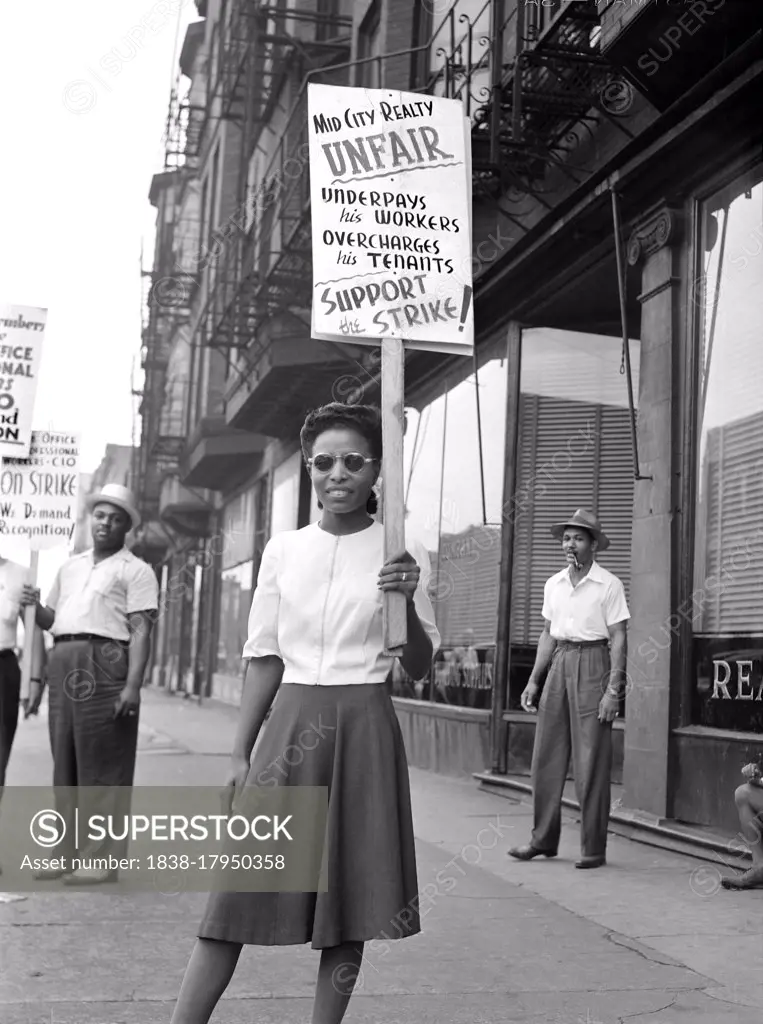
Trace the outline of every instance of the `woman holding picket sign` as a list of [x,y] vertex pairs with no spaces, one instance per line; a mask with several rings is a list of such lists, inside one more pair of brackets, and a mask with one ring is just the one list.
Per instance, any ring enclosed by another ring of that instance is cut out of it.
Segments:
[[[380,412],[374,407],[333,403],[309,414],[301,431],[302,450],[322,512],[320,522],[272,537],[265,548],[252,605],[244,657],[249,659],[228,787],[257,786],[274,763],[279,764],[278,785],[328,787],[328,891],[313,893],[211,893],[175,1009],[172,1024],[206,1024],[231,979],[243,945],[286,945],[310,943],[321,952],[312,1024],[339,1024],[344,1017],[361,966],[365,941],[409,936],[419,932],[417,880],[407,763],[401,734],[386,681],[393,659],[383,653],[383,591],[399,591],[407,596],[407,641],[400,661],[414,680],[427,675],[440,640],[427,590],[429,560],[425,549],[408,538],[409,549],[384,563],[384,529],[371,515],[377,509],[374,488],[381,466],[382,433]],[[282,754],[320,720],[320,742],[303,745],[305,754],[289,767]],[[262,736],[250,764],[251,753],[261,729]]]

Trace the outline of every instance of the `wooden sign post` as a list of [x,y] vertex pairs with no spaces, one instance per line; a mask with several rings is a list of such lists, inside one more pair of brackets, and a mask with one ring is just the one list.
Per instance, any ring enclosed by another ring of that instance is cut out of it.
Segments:
[[[36,609],[34,605],[29,605],[24,610],[24,644],[21,671],[21,679],[20,700],[22,707],[27,708],[31,690],[31,683],[34,655],[34,646],[36,626]],[[39,552],[36,548],[31,551],[30,566],[30,584],[35,587],[37,583],[39,560]]]
[[[402,341],[391,338],[382,340],[381,378],[383,449],[383,512],[385,539],[385,558],[400,556],[406,549],[405,526],[405,507],[403,455],[404,391],[404,365],[405,353]],[[407,640],[407,612],[405,594],[385,591],[384,598],[384,630],[385,652],[399,657]]]
[[[473,356],[474,325],[472,296],[470,127],[460,100],[382,89],[336,87],[311,83],[308,87],[308,124],[313,264],[312,337],[352,345],[381,346],[381,403],[383,442],[383,505],[386,560],[406,552],[403,444],[405,349]],[[384,596],[384,650],[399,655],[408,638],[405,595],[387,592]]]

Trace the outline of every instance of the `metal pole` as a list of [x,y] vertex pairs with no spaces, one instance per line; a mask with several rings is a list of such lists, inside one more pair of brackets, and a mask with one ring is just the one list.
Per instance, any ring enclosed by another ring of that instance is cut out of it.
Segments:
[[[446,457],[446,445],[448,398],[448,385],[446,380],[445,388],[443,422],[443,433],[441,459],[441,476],[439,502],[438,535],[435,602],[436,616],[437,620],[440,607],[441,581],[440,577],[442,560],[442,532],[444,489],[444,480]],[[430,688],[430,702],[434,702],[435,696],[434,680]]]
[[519,2],[516,8],[517,21],[516,26],[516,44],[513,82],[512,115],[512,142],[515,146],[521,141],[522,131],[522,58],[524,47],[525,19],[525,3]]
[[407,512],[408,508],[408,503],[417,453],[422,417],[422,413],[419,411],[417,422],[416,431],[411,451],[411,459],[409,469],[408,477],[406,485],[404,510]]
[[511,656],[511,625],[510,621],[515,530],[513,503],[516,490],[519,428],[521,356],[522,333],[519,323],[511,322],[508,329],[506,346],[507,378],[505,444],[505,460],[502,515],[500,577],[496,646],[491,711],[491,771],[495,774],[505,774],[507,765],[507,729],[503,717],[509,691]]
[[475,382],[475,389],[477,421],[479,456],[480,476],[483,525],[487,525],[484,465],[480,399],[479,390],[479,377],[477,351],[475,344],[473,351],[473,359]]
[[[706,353],[704,355],[702,370],[702,389],[698,423],[701,433],[706,403],[712,355],[714,344],[722,274],[723,270],[729,215],[729,206],[724,208],[724,220],[723,224],[714,292],[714,299]],[[703,335],[705,327],[704,320],[704,307],[702,312],[703,320],[702,329]],[[706,277],[702,283],[703,293],[706,286]]]
[[494,167],[498,167],[500,163],[501,94],[502,80],[503,50],[503,35],[505,7],[505,0],[493,0],[492,10],[493,14],[491,86],[492,95],[491,102],[491,123],[490,162]]

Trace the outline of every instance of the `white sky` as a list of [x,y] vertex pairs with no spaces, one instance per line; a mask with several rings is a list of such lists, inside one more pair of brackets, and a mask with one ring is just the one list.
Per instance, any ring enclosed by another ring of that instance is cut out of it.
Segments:
[[[3,4],[0,14],[0,138],[0,301],[49,308],[34,422],[36,428],[80,433],[83,455],[81,470],[92,471],[100,462],[106,442],[132,444],[134,402],[131,396],[131,372],[140,348],[140,241],[146,241],[145,265],[150,267],[154,212],[147,200],[152,175],[162,168],[162,138],[172,78],[176,35],[180,18],[179,49],[188,23],[199,18],[193,0],[72,0],[38,0],[34,3]],[[66,550],[43,555],[41,566],[60,561]],[[11,555],[27,563],[24,551]]]

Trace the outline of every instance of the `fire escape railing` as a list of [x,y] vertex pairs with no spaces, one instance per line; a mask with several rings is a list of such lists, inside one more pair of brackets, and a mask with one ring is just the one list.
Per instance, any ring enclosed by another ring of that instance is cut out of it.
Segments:
[[284,5],[264,3],[260,0],[233,0],[223,8],[223,20],[217,24],[201,73],[209,75],[205,107],[192,106],[189,89],[184,102],[177,105],[181,116],[185,118],[186,158],[192,162],[199,159],[204,141],[215,121],[235,122],[248,136],[267,120],[278,82],[283,73],[285,60],[295,54],[309,66],[325,61],[332,55],[339,55],[349,44],[352,18],[338,13],[304,10]]
[[620,118],[631,107],[611,84],[623,84],[598,51],[599,23],[595,0],[555,1],[549,5],[529,5],[511,0],[487,0],[475,10],[456,0],[427,41],[407,49],[308,69],[268,164],[253,194],[247,195],[245,226],[226,244],[210,299],[205,344],[246,355],[245,364],[251,368],[270,341],[259,337],[263,322],[278,312],[295,313],[307,324],[311,276],[306,94],[309,81],[333,84],[363,84],[373,67],[383,85],[386,67],[406,61],[410,68],[410,91],[461,99],[472,124],[474,196],[500,204],[502,212],[521,228],[528,208],[551,210],[553,202],[550,171],[579,186],[589,172],[570,158],[577,148],[594,135],[597,124],[605,119],[631,134]]
[[[166,420],[168,409],[166,398],[167,374],[172,346],[178,330],[190,323],[195,277],[185,271],[181,279],[177,274],[180,251],[188,240],[182,233],[189,229],[188,211],[182,209],[182,190],[187,181],[187,172],[181,167],[174,170],[164,183],[164,192],[159,204],[157,226],[158,236],[153,269],[141,272],[142,286],[141,368],[144,373],[143,389],[139,394],[141,423],[139,456],[136,461],[134,485],[145,518],[156,516],[161,477],[177,465],[182,447],[182,425],[168,429]],[[172,216],[168,218],[166,204],[172,204]],[[167,138],[168,148],[173,143]]]
[[[263,126],[267,124],[289,65],[285,57],[310,73],[320,75],[327,60],[350,50],[352,19],[338,14],[281,8],[239,1],[230,12],[229,89],[250,83],[237,102],[243,134],[239,197],[235,215],[237,230],[228,233],[209,271],[207,299],[200,318],[202,344],[228,352],[248,347],[261,321],[288,300],[292,304],[304,295],[304,261],[310,257],[310,239],[300,232],[309,203],[307,179],[302,173],[307,160],[306,93],[303,88],[293,106],[258,190],[251,196],[246,189],[249,160]],[[270,243],[273,230],[280,241],[277,251]],[[222,111],[233,109],[223,96]],[[335,84],[347,84],[345,74]]]

